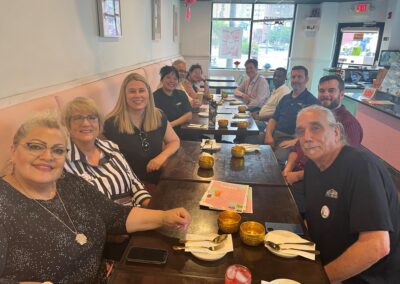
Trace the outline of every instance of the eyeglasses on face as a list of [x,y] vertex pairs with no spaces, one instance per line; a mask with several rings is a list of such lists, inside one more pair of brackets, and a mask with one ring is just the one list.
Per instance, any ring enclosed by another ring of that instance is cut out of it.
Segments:
[[92,123],[97,122],[98,120],[98,116],[93,114],[85,116],[83,115],[75,115],[71,116],[71,121],[81,123],[83,123],[85,119],[89,122]]
[[68,151],[67,147],[62,146],[58,146],[56,145],[49,148],[47,145],[41,143],[35,142],[28,142],[24,144],[21,145],[29,151],[32,155],[39,156],[43,155],[47,149],[51,149],[50,150],[51,153],[54,158],[63,158]]
[[147,152],[148,150],[149,152],[150,147],[150,143],[149,141],[146,133],[142,131],[140,131],[139,135],[140,141],[141,139],[141,144],[143,151]]

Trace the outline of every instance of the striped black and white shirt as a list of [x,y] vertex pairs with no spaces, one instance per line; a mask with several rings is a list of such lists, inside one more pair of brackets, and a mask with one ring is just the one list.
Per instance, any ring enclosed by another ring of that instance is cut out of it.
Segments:
[[111,199],[115,200],[130,194],[132,198],[133,205],[139,205],[146,199],[151,198],[149,192],[145,190],[143,185],[133,172],[116,144],[108,140],[104,140],[96,139],[95,144],[102,151],[102,155],[98,166],[93,166],[88,163],[86,157],[71,140],[70,150],[67,155],[65,166],[64,165],[65,170],[81,177],[97,188],[101,192]]

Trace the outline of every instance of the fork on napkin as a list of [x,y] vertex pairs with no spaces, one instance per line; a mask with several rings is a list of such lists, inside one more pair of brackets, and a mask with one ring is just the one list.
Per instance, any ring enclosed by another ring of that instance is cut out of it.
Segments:
[[[201,239],[208,240],[210,241],[189,242],[185,243],[185,252],[197,252],[206,253],[212,255],[218,255],[225,254],[234,250],[233,249],[232,235],[228,233],[228,237],[222,243],[218,244],[212,242],[212,240],[219,234],[209,234],[205,235],[197,234],[187,234],[185,238],[187,240],[197,240]],[[219,249],[215,251],[211,251],[206,247],[213,247],[221,245],[223,244],[223,246]],[[204,248],[199,248],[199,246],[204,246]]]
[[251,116],[247,113],[236,113],[235,115],[234,113],[234,118],[248,118]]
[[201,145],[200,146],[202,150],[216,150],[220,149],[220,145],[218,143],[217,144],[215,139],[202,139]]
[[254,144],[238,144],[236,145],[244,147],[246,152],[252,152],[258,150],[259,152],[260,148],[260,145]]
[[187,127],[192,128],[208,128],[208,125],[204,124],[188,124]]
[[[311,250],[315,250],[315,244],[311,245],[297,244],[293,244],[296,242],[309,242],[309,240],[301,238],[299,236],[295,238],[288,238],[277,240],[273,238],[268,239],[273,242],[278,243],[281,248],[284,248],[284,250],[277,250],[275,251],[296,256],[298,255],[311,260],[315,260],[315,255],[314,253],[310,253],[298,250],[290,250],[290,248],[297,249]],[[266,243],[265,246],[267,246]]]

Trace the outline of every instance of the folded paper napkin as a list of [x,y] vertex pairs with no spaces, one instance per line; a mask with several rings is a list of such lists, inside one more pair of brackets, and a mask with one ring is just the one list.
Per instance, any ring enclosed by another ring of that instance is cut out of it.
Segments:
[[[230,233],[227,238],[222,243],[218,244],[211,242],[214,238],[218,236],[218,234],[208,234],[204,235],[196,234],[187,234],[186,236],[186,240],[209,240],[211,241],[188,242],[184,245],[186,246],[185,251],[188,252],[197,252],[206,253],[212,255],[218,255],[225,254],[229,252],[233,251],[233,246],[232,237]],[[193,248],[193,246],[197,246],[212,247],[220,245],[221,244],[225,245],[224,246],[216,251],[212,251],[206,248]]]
[[247,113],[238,113],[234,115],[234,118],[248,118],[251,116]]
[[202,139],[201,146],[200,144],[201,149],[206,150],[219,150],[221,147],[221,145],[217,143],[215,139]]
[[[285,254],[296,255],[301,256],[308,259],[315,260],[315,254],[301,251],[297,250],[293,250],[287,249],[286,248],[292,248],[310,250],[315,250],[315,244],[313,245],[290,244],[281,244],[282,243],[303,242],[309,242],[309,240],[302,238],[296,234],[289,232],[294,235],[292,236],[279,236],[279,234],[272,234],[268,237],[266,235],[266,240],[271,241],[280,245],[281,248],[285,248],[286,249],[279,251]],[[277,233],[280,231],[271,231]],[[265,246],[267,246],[266,243]]]
[[188,125],[187,126],[187,127],[192,128],[208,128],[208,125],[204,124],[190,124]]
[[254,144],[238,144],[236,145],[244,147],[246,152],[252,152],[258,150],[259,152],[260,148],[260,145]]
[[288,244],[283,244],[279,246],[286,249],[281,252],[283,252],[289,254],[298,255],[311,260],[315,260],[315,254],[301,251],[297,250],[293,250],[287,249],[285,248],[292,248],[310,250],[315,250],[315,244],[313,245],[306,245]]

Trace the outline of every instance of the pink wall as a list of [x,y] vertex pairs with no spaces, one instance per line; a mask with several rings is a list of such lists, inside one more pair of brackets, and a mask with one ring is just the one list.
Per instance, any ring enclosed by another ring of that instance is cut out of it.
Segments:
[[386,162],[398,170],[400,170],[400,119],[391,116],[360,103],[359,102],[356,117],[363,127],[364,135],[362,145],[377,155]]

